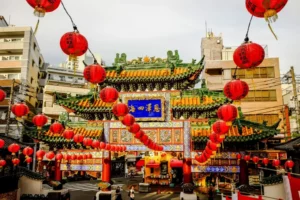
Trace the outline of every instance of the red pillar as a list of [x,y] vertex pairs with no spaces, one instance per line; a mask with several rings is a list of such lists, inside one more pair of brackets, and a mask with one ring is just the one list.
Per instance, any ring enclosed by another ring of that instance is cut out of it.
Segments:
[[110,153],[108,154],[109,156],[103,158],[102,169],[102,181],[105,182],[109,182],[110,184],[111,178],[111,164]]
[[183,171],[184,183],[192,183],[192,179],[191,164],[191,159],[189,158],[185,158],[183,162]]
[[61,181],[62,178],[62,174],[60,168],[60,162],[55,161],[55,180],[57,181]]

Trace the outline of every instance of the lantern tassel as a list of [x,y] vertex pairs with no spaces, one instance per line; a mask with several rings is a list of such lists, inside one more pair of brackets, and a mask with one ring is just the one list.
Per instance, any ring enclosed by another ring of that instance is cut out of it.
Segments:
[[40,20],[38,19],[36,26],[35,27],[34,34],[35,36],[37,32],[39,27]]
[[275,33],[272,28],[270,23],[268,23],[268,26],[271,32],[275,38],[277,41],[278,39]]

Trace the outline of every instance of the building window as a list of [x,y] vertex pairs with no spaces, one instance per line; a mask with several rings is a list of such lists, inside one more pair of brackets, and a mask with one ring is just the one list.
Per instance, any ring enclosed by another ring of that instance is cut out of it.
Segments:
[[72,79],[74,78],[69,76],[68,79]]
[[245,120],[246,120],[259,123],[261,124],[265,121],[266,121],[268,126],[274,125],[279,120],[279,116],[276,114],[253,114],[251,115],[245,115]]
[[78,78],[78,80],[83,80],[83,78]]
[[61,82],[62,81],[66,81],[65,76],[59,76]]
[[36,43],[34,41],[33,46],[33,50],[35,51],[37,47]]
[[273,101],[277,101],[276,90],[255,90],[253,91],[249,91],[248,94],[242,101],[249,102],[256,102]]
[[30,81],[32,85],[33,81],[33,78],[31,76],[31,81]]
[[[274,67],[258,67],[254,69],[238,69],[236,70],[236,74],[237,78],[244,79],[262,78],[275,78],[275,76]],[[235,69],[231,69],[231,72],[232,76],[234,75],[235,71]]]
[[36,61],[32,60],[32,67],[35,67],[35,62]]

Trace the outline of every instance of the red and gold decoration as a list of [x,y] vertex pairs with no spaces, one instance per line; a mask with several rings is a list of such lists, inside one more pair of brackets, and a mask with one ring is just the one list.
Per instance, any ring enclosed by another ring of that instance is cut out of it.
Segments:
[[95,149],[99,149],[100,147],[100,141],[98,140],[93,140],[92,143],[92,147]]
[[245,155],[244,158],[244,160],[248,163],[250,161],[251,157],[249,155]]
[[237,108],[234,106],[230,104],[226,104],[228,105],[224,105],[219,108],[217,112],[218,118],[223,120],[224,121],[225,121],[228,126],[231,126],[232,122],[233,121],[235,120],[238,114]]
[[57,9],[59,6],[61,2],[61,0],[27,0],[27,2],[33,9],[34,7],[34,15],[38,17],[44,17],[47,12],[51,12]]
[[128,127],[132,126],[135,122],[135,120],[134,116],[130,115],[132,114],[128,114],[124,116],[121,122],[122,122],[122,124]]
[[262,161],[265,166],[268,166],[269,162],[269,159],[267,158],[263,158],[263,160]]
[[103,102],[108,103],[112,103],[116,101],[118,99],[119,95],[118,91],[115,88],[111,87],[107,87],[103,89],[100,92],[100,97]]
[[249,87],[247,83],[243,81],[239,80],[233,80],[229,82],[225,85],[225,86],[223,90],[224,93],[227,98],[234,100],[241,100],[241,99],[246,97],[248,93],[249,89]]
[[50,160],[54,159],[55,155],[53,151],[50,151],[46,153],[46,158],[49,160],[47,161],[52,161]]
[[55,156],[55,160],[58,162],[61,162],[62,158],[63,160],[63,155],[61,153],[57,153]]
[[32,155],[34,151],[31,147],[25,147],[23,150],[23,156],[24,154],[26,158]]
[[12,143],[12,144],[8,146],[8,151],[12,153],[12,155],[15,155],[20,149],[20,145],[15,143]]
[[0,161],[0,169],[1,169],[6,165],[6,161],[2,159]]
[[51,124],[50,129],[50,131],[56,135],[57,135],[61,134],[64,129],[63,125],[62,124],[58,122],[53,122],[55,123]]
[[23,103],[17,103],[13,105],[11,111],[12,109],[13,114],[15,115],[17,120],[20,120],[29,113],[29,109],[27,105]]
[[259,161],[259,157],[255,156],[252,158],[252,160],[256,165]]
[[86,67],[85,68],[83,74],[85,79],[89,82],[95,85],[101,83],[105,80],[106,76],[106,74],[105,70],[101,65],[97,64],[92,64],[94,65],[90,65]]
[[38,162],[40,162],[44,159],[43,158],[45,155],[46,154],[44,150],[38,150],[36,153],[36,155]]
[[285,166],[291,171],[292,171],[292,169],[294,166],[294,162],[292,160],[288,160],[285,162]]
[[0,148],[3,148],[5,144],[5,141],[1,139],[0,140]]
[[276,159],[275,159],[272,161],[272,165],[277,168],[280,166],[280,160]]
[[1,89],[0,90],[0,102],[4,101],[4,100],[6,97],[6,92]]
[[217,134],[223,135],[227,133],[228,132],[230,127],[227,125],[225,121],[219,120],[213,124],[212,127],[213,131]]
[[71,129],[66,129],[63,133],[63,137],[68,140],[69,140],[73,139],[74,135],[74,131]]
[[118,103],[119,104],[115,104],[113,107],[112,111],[115,116],[119,117],[123,117],[129,113],[129,110],[127,105],[123,103]]
[[13,158],[12,161],[13,165],[15,166],[19,165],[20,161],[18,158]]
[[77,142],[77,145],[79,145],[83,142],[84,138],[84,136],[80,134],[76,134],[73,138],[73,140],[76,144]]
[[29,164],[32,163],[32,158],[31,157],[27,157],[26,159],[25,157],[25,163],[26,161],[27,165],[31,165]]
[[90,148],[92,146],[93,142],[94,141],[90,138],[85,138],[84,137],[83,144],[86,148]]
[[37,129],[41,130],[42,128],[48,121],[47,117],[43,114],[39,114],[35,116],[34,116],[32,120],[32,122],[33,122],[36,127],[37,125]]

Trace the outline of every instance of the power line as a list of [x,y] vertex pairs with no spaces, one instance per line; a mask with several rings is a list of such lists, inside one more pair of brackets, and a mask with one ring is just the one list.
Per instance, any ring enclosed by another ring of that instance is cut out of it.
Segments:
[[243,114],[247,113],[256,112],[260,111],[265,110],[273,109],[278,107],[282,107],[285,105],[277,105],[279,106],[274,106],[261,109],[248,111],[249,112],[243,112]]

